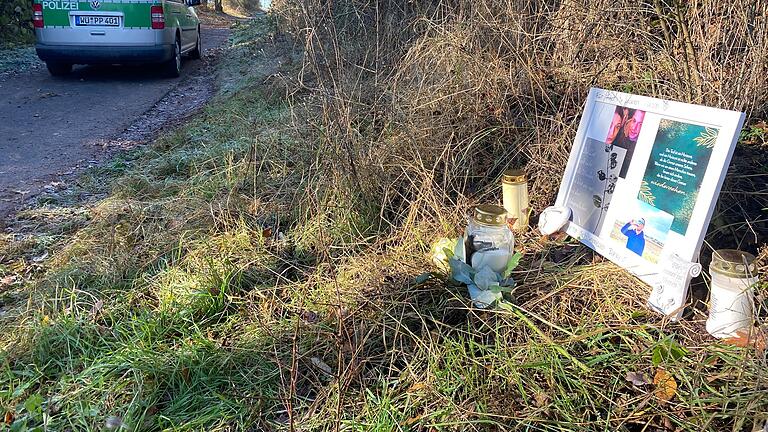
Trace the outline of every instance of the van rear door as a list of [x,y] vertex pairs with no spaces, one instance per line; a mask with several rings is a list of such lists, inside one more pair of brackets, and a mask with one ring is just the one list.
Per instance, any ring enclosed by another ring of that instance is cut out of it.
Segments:
[[131,46],[154,45],[156,41],[156,33],[151,30],[151,2],[126,2],[107,0],[76,1],[72,0],[41,0],[42,6],[44,28],[38,34],[38,42],[44,44],[90,46]]

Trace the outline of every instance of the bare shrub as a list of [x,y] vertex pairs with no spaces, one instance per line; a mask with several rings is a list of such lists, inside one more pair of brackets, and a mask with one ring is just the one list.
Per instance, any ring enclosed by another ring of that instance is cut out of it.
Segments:
[[423,2],[287,0],[275,6],[288,30],[302,36],[307,56],[297,87],[310,95],[302,106],[313,120],[304,125],[313,133],[321,132],[320,148],[334,187],[345,182],[366,202],[378,204],[385,221],[401,227],[415,221],[438,222],[445,206],[463,206],[479,200],[493,200],[499,172],[510,165],[525,166],[531,178],[534,207],[539,210],[553,201],[588,89],[595,86],[744,111],[754,116],[764,116],[767,91],[761,81],[768,71],[766,1],[752,1],[680,3],[667,0],[625,1],[427,1]]

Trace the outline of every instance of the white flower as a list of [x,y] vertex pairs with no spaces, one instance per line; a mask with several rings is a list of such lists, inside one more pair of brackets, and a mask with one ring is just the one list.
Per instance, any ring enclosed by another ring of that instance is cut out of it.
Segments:
[[436,267],[445,272],[449,271],[449,258],[446,253],[446,250],[453,250],[456,243],[456,239],[441,238],[432,245],[431,256],[433,262]]
[[474,281],[478,288],[485,291],[490,289],[492,285],[493,286],[498,286],[500,281],[499,276],[490,266],[484,266],[476,273],[474,277]]

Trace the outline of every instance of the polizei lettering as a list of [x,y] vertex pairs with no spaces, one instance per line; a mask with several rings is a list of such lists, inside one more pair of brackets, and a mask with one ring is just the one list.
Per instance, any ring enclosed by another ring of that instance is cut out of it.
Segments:
[[44,9],[63,10],[77,10],[79,9],[77,1],[59,0],[48,0],[42,2]]

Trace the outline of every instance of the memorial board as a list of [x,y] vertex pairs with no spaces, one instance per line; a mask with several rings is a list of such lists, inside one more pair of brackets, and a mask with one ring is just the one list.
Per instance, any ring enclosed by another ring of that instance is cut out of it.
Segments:
[[572,216],[565,228],[566,232],[612,261],[625,268],[652,287],[648,303],[650,307],[675,319],[679,318],[685,303],[690,279],[699,273],[698,255],[744,120],[743,113],[593,88],[589,94],[555,205],[571,208]]

